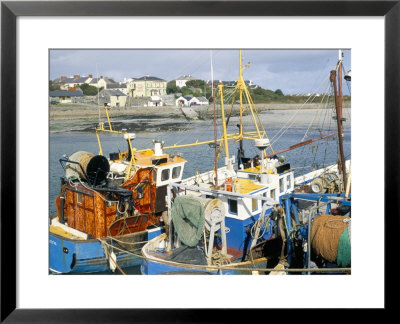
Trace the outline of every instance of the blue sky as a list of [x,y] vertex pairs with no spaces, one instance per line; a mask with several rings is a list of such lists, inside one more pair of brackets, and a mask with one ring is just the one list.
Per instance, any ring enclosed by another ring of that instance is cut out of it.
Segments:
[[[75,74],[84,75],[93,74],[93,76],[100,75],[111,77],[120,82],[126,77],[140,77],[148,74],[170,81],[184,74],[189,74],[204,80],[211,80],[210,53],[212,51],[214,79],[228,81],[237,79],[239,51],[222,49],[204,50],[146,50],[109,49],[70,50],[52,49],[50,53],[50,79],[52,80],[63,75],[70,76]],[[273,90],[280,89],[286,94],[307,93],[318,93],[325,92],[328,84],[329,71],[335,67],[338,59],[338,50],[266,50],[242,49],[243,64],[250,62],[250,66],[244,72],[244,79],[250,80],[264,88]],[[351,50],[344,50],[343,63],[346,71],[351,70]],[[350,93],[348,87],[344,84],[344,94]]]

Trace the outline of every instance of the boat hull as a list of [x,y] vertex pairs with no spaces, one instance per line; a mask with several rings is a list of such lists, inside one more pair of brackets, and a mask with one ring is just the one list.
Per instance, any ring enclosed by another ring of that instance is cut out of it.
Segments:
[[[110,271],[110,260],[102,244],[101,240],[92,239],[86,240],[79,240],[66,238],[50,232],[49,235],[49,269],[52,273],[65,274],[103,272]],[[114,249],[116,260],[118,267],[122,269],[141,265],[140,249],[145,243],[135,245],[135,250],[128,252],[124,252]],[[133,239],[138,242],[143,242],[151,239],[161,234],[163,227],[146,230],[135,234]],[[118,238],[124,239],[124,236]]]
[[147,259],[143,259],[140,270],[142,275],[250,275],[254,274],[252,268],[266,268],[267,264],[267,260],[265,259],[257,262],[255,266],[249,262],[241,262],[232,264],[232,268],[226,269],[215,270],[202,268],[203,269],[197,269],[188,267],[188,265],[183,266],[179,266],[171,265],[166,264],[152,260]]
[[267,263],[267,259],[263,257],[249,261],[240,262],[240,258],[231,258],[231,263],[224,266],[216,267],[218,266],[197,265],[185,263],[173,262],[168,260],[168,254],[162,246],[166,246],[167,245],[165,232],[147,243],[142,247],[142,253],[143,257],[140,269],[142,275],[169,275],[173,274],[178,275],[184,274],[187,275],[199,274],[210,275],[214,274],[223,275],[252,274],[252,268],[257,268],[266,267]]

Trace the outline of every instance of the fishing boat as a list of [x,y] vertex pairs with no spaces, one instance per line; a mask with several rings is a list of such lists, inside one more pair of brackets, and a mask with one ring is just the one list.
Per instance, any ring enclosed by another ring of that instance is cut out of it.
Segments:
[[[143,260],[141,267],[142,274],[200,273],[206,274],[259,273],[255,269],[270,267],[277,267],[281,271],[293,266],[297,250],[293,248],[300,223],[296,218],[299,201],[313,201],[317,204],[322,200],[327,201],[327,213],[331,208],[331,204],[336,203],[334,210],[349,202],[350,179],[346,170],[350,162],[344,160],[342,137],[342,115],[337,114],[338,132],[322,136],[316,139],[304,141],[285,150],[275,152],[257,113],[256,108],[244,81],[242,73],[247,66],[242,66],[241,50],[239,56],[239,77],[237,81],[230,112],[238,94],[240,103],[238,133],[227,134],[227,120],[224,110],[223,84],[218,85],[223,133],[222,139],[214,139],[215,157],[223,150],[225,154],[225,166],[218,168],[216,162],[213,170],[184,179],[181,183],[169,184],[167,198],[168,206],[167,229],[165,233],[151,240],[142,247]],[[287,151],[333,136],[339,134],[340,158],[338,163],[295,177],[295,172],[280,154]],[[252,158],[245,158],[242,143],[243,139],[252,140],[260,154]],[[244,131],[242,122],[244,110],[250,111],[256,131]],[[235,156],[230,156],[228,141],[236,141],[239,145],[236,164]],[[336,80],[331,72],[331,82],[335,84],[335,105],[341,109],[341,90],[336,91]],[[341,70],[341,53],[336,70]],[[302,208],[301,213],[306,213],[307,209]],[[316,207],[305,204],[308,208]],[[247,106],[243,105],[245,99]],[[297,194],[302,196],[289,196]]]
[[[56,200],[57,214],[49,217],[49,268],[52,273],[82,273],[120,270],[140,264],[140,247],[150,239],[162,233],[164,226],[163,217],[166,213],[165,197],[167,185],[181,181],[186,160],[179,156],[172,156],[163,152],[163,141],[153,140],[154,149],[136,150],[132,144],[136,134],[114,130],[110,121],[108,107],[104,107],[108,122],[107,129],[101,121],[95,131],[99,147],[99,154],[95,156],[92,152],[78,151],[60,159],[60,163],[65,171],[65,175],[61,178],[61,188]],[[101,137],[104,133],[122,136],[126,140],[128,149],[124,152],[111,152],[108,158],[103,155]]]

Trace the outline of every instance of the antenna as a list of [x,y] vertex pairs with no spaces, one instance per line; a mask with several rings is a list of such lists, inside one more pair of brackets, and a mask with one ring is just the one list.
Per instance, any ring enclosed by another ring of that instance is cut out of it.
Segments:
[[341,61],[343,57],[343,53],[341,49],[339,49],[338,52],[338,57],[339,55],[338,60]]
[[99,125],[100,123],[100,110],[99,95],[98,80],[98,67],[96,63],[96,77],[98,93],[97,92],[98,105],[99,121]]
[[213,81],[213,69],[212,54],[212,50],[210,50],[210,56],[211,72],[211,83],[212,97],[214,97]]

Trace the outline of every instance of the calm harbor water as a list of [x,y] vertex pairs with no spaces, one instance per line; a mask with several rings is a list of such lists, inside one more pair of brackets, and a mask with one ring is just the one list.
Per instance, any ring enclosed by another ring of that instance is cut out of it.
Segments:
[[[65,154],[69,156],[76,151],[86,151],[98,155],[99,149],[95,132],[63,131],[55,133],[50,133],[49,162],[49,214],[57,213],[54,202],[60,190],[60,178],[65,174],[58,160]],[[153,148],[152,140],[163,140],[166,146],[177,144],[193,143],[197,140],[204,141],[213,139],[214,131],[211,120],[191,122],[185,130],[173,131],[160,132],[149,129],[145,132],[137,132],[133,145],[138,149]],[[337,151],[336,136],[328,138],[294,150],[283,153],[287,160],[296,171],[297,175],[334,163],[337,159]],[[315,130],[310,129],[306,120],[286,130],[284,134],[280,135],[285,122],[265,127],[275,152],[285,149],[302,141],[318,137],[320,132],[324,135],[336,131],[335,120]],[[172,149],[166,152],[170,154],[179,154],[188,161],[185,166],[183,178],[193,176],[197,171],[201,173],[213,169],[214,159],[214,149],[207,145]],[[103,135],[101,139],[103,152],[107,157],[110,152],[126,151],[127,147],[126,141],[119,135]],[[345,126],[344,146],[346,159],[351,158],[350,154],[351,132],[349,121]],[[244,141],[243,144],[246,156],[253,157],[259,153],[252,141]],[[230,143],[230,155],[237,155],[238,143]],[[227,132],[237,132],[237,120],[233,119]],[[139,273],[138,268],[128,269],[127,273],[135,274]],[[264,124],[264,119],[268,119],[267,113],[260,116]],[[251,131],[256,128],[247,125],[246,131]],[[130,129],[127,121],[127,128],[129,132],[135,132],[134,129]],[[219,166],[223,166],[223,158],[220,158]],[[219,130],[217,136],[222,136]],[[305,133],[309,136],[304,137]],[[250,124],[249,120],[245,121]]]

